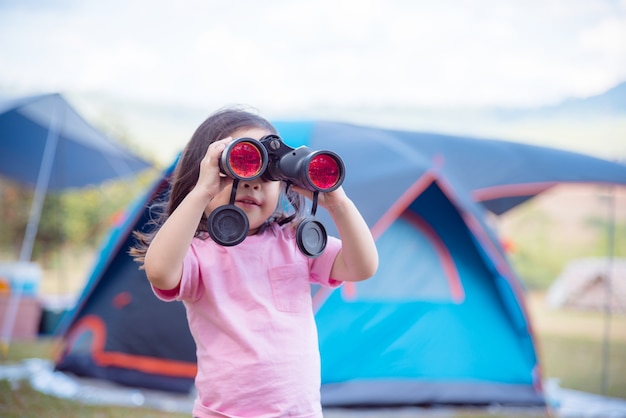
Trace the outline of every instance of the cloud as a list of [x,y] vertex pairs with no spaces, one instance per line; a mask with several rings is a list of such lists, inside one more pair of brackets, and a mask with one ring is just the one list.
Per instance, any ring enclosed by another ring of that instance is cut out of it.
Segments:
[[175,1],[171,0],[88,2],[66,0],[51,6],[48,2],[0,3],[0,87],[79,92],[96,92],[136,100],[190,104],[249,103],[278,107],[337,104],[420,105],[518,105],[547,103],[572,95],[595,94],[626,78],[626,2],[583,0],[518,1],[450,0],[435,2],[400,0],[381,1],[375,0],[281,0],[224,2],[203,0]]

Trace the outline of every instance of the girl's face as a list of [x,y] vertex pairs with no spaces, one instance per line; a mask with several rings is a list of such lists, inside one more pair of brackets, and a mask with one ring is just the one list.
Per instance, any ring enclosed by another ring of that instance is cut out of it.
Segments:
[[[277,207],[281,189],[281,185],[280,181],[264,181],[260,177],[250,181],[241,180],[238,186],[235,201],[235,205],[244,211],[248,218],[249,222],[249,230],[248,235],[254,235],[263,224],[275,211]],[[229,203],[233,181],[230,177],[225,177],[221,180],[227,182],[223,190],[210,202],[205,211],[208,216],[212,211],[218,207]],[[272,133],[265,129],[261,128],[243,128],[232,133],[231,136],[235,138],[247,137],[259,140],[263,137]]]

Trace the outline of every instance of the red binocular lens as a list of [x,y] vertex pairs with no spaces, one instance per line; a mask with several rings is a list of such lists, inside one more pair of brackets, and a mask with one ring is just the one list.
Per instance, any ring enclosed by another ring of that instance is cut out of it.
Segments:
[[308,166],[306,172],[310,184],[321,191],[327,191],[336,188],[343,178],[343,166],[336,156],[325,151],[322,151],[311,154],[307,164]]
[[228,144],[222,153],[220,160],[220,169],[227,175],[233,178],[243,180],[251,180],[260,176],[266,170],[268,159],[267,152],[264,147],[259,141],[249,138],[239,138]]

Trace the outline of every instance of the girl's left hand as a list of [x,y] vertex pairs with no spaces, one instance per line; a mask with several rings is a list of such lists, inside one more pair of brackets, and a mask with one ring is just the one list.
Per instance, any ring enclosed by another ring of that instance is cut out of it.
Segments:
[[[318,197],[318,205],[330,211],[337,207],[341,205],[348,199],[343,187],[339,187],[339,188],[331,192],[319,192]],[[309,190],[293,185],[292,184],[291,188],[298,193],[306,197],[311,200],[313,199],[313,192]]]

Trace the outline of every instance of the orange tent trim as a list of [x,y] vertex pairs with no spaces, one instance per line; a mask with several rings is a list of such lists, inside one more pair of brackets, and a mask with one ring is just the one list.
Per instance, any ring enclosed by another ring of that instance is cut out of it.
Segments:
[[87,315],[77,322],[69,334],[68,345],[69,350],[73,346],[81,335],[89,331],[93,336],[93,340],[91,350],[95,363],[101,366],[109,366],[127,368],[158,375],[163,375],[175,377],[194,378],[197,372],[197,365],[194,363],[172,360],[168,360],[130,354],[119,352],[112,352],[104,351],[104,346],[106,338],[106,326],[100,317],[93,315]]

